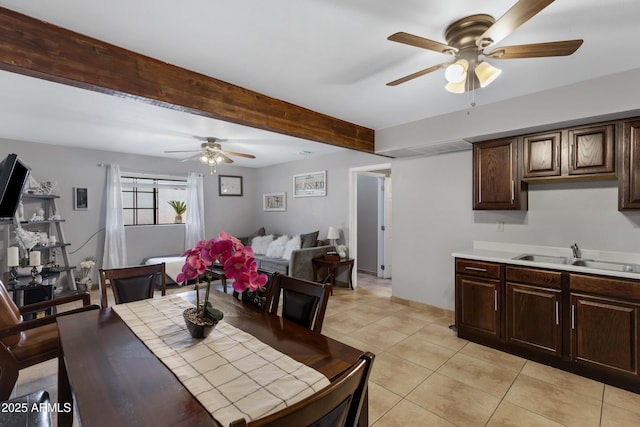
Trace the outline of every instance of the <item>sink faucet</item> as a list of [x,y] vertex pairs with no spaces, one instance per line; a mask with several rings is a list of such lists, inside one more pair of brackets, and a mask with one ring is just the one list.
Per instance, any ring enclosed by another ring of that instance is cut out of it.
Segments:
[[581,258],[581,255],[580,250],[576,242],[570,248],[572,249],[573,253],[573,258],[578,259],[576,258]]

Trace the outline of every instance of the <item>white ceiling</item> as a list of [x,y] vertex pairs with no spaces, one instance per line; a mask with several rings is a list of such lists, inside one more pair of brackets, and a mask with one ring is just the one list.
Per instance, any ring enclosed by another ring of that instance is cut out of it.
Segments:
[[[192,0],[184,3],[171,0],[55,0],[2,0],[2,6],[78,32],[249,89],[376,130],[468,108],[470,96],[446,93],[442,69],[396,87],[387,87],[385,83],[447,60],[442,54],[387,41],[387,36],[400,30],[444,43],[443,30],[451,22],[474,13],[487,13],[499,19],[517,0],[297,0],[250,1],[246,0]],[[66,145],[79,145],[98,149],[166,156],[163,150],[199,148],[199,137],[214,136],[227,139],[222,148],[257,154],[258,160],[237,159],[238,166],[261,166],[298,158],[303,150],[317,156],[337,148],[244,127],[0,71],[0,137]],[[473,102],[482,105],[640,67],[640,55],[636,54],[639,31],[640,0],[557,0],[502,41],[502,46],[582,38],[585,44],[571,57],[490,61],[504,72],[491,86],[474,92]]]

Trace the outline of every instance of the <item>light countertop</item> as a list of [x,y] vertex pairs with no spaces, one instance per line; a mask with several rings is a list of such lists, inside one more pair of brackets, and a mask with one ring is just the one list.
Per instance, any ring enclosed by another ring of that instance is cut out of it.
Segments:
[[[541,255],[572,258],[572,250],[568,247],[564,248],[491,242],[475,241],[473,248],[452,253],[452,257],[483,261],[542,268],[580,273],[585,273],[640,280],[640,273],[609,270],[574,265],[523,260],[517,259],[523,255]],[[581,249],[581,258],[585,259],[626,264],[635,264],[640,265],[640,254],[634,253],[604,251]]]

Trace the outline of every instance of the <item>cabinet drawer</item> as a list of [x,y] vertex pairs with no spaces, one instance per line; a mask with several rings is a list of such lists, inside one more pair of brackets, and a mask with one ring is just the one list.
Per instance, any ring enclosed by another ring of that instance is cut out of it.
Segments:
[[580,274],[570,274],[570,287],[572,291],[576,291],[599,294],[626,299],[640,300],[640,281],[625,279],[618,279],[606,277],[582,275]]
[[562,273],[553,271],[544,270],[529,268],[507,266],[506,271],[506,280],[512,282],[531,284],[545,287],[561,289]]
[[460,274],[470,275],[482,277],[486,277],[500,279],[501,277],[501,264],[492,263],[472,260],[460,259],[456,259],[456,272]]

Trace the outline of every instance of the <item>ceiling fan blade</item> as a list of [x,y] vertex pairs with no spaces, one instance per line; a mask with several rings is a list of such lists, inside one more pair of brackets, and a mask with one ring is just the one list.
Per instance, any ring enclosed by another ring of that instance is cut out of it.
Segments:
[[242,157],[254,159],[257,158],[253,155],[244,153],[235,152],[224,150],[222,152],[223,154]]
[[476,42],[477,46],[484,48],[492,44],[499,42],[524,23],[530,19],[555,0],[520,0],[480,36]]
[[501,47],[483,55],[496,59],[506,59],[529,58],[539,57],[566,56],[573,54],[582,44],[584,40],[573,40],[532,44]]
[[398,32],[388,37],[388,40],[409,45],[434,51],[438,52],[443,53],[450,51],[454,53],[458,51],[458,49],[454,47],[438,42],[428,39],[417,36],[404,32]]
[[414,73],[388,83],[387,82],[387,86],[395,86],[406,82],[413,79],[424,75],[433,72],[450,64],[448,63],[442,63]]
[[181,160],[181,162],[184,162],[194,160],[199,158],[200,156],[200,154],[196,154],[196,155],[191,156]]
[[187,153],[194,152],[198,152],[201,150],[167,150],[169,151],[164,151],[164,153]]
[[222,157],[225,163],[233,163],[234,161],[221,152],[220,152],[216,155]]

